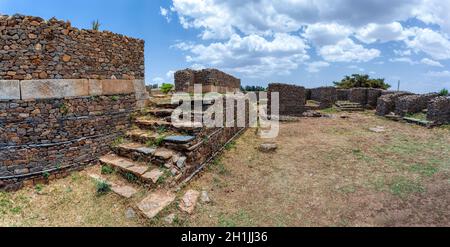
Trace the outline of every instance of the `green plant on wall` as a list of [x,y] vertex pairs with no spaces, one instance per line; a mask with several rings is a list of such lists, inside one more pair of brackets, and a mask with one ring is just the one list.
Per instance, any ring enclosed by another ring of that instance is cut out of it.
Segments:
[[92,30],[99,31],[99,29],[101,25],[99,21],[100,20],[96,20],[92,22]]
[[163,83],[160,89],[162,93],[167,94],[173,89],[174,85],[167,83]]
[[64,103],[62,103],[59,107],[60,112],[64,115],[67,115],[69,113],[69,109],[68,105],[67,105]]

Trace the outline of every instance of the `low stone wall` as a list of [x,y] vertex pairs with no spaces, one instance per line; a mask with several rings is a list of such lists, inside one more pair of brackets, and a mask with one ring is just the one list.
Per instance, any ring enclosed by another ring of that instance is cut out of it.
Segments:
[[412,93],[406,92],[385,92],[381,94],[383,94],[378,100],[376,111],[377,116],[378,115],[383,116],[390,114],[391,112],[395,112],[395,104],[398,98],[408,95],[412,95]]
[[82,97],[59,99],[22,100],[0,100],[0,170],[0,189],[16,189],[21,186],[24,180],[35,179],[41,180],[45,174],[53,175],[68,170],[80,168],[109,151],[109,145],[131,125],[131,115],[135,109],[136,99],[134,94],[122,94],[124,95]]
[[432,94],[414,95],[409,95],[400,97],[396,100],[395,105],[395,111],[396,115],[403,116],[404,116],[409,113],[414,114],[414,113],[418,113],[427,108],[431,100],[439,96],[435,93],[430,93]]
[[311,100],[312,100],[320,102],[320,108],[323,109],[328,108],[333,106],[333,105],[337,100],[337,89],[334,87],[321,87],[317,88],[311,89]]
[[337,100],[340,101],[348,101],[349,99],[350,90],[348,89],[337,89]]
[[187,69],[185,70],[181,70],[176,72],[174,76],[175,78],[175,89],[180,92],[187,92],[192,93],[194,90],[194,84],[201,84],[203,88],[203,92],[216,92],[221,93],[232,92],[236,92],[240,90],[241,83],[240,79],[236,78],[231,75],[225,73],[216,69],[212,69],[196,70]]
[[436,124],[450,124],[450,97],[446,97],[443,96],[435,98],[429,103],[428,108],[427,120],[432,121]]
[[362,106],[366,106],[367,102],[367,98],[368,90],[367,88],[354,88],[350,89],[349,97],[349,101],[352,102],[361,104]]
[[367,89],[367,103],[366,107],[370,109],[374,109],[376,108],[378,103],[378,99],[381,97],[384,90],[380,89],[371,88]]
[[22,15],[0,16],[0,79],[9,80],[59,79],[144,79],[144,41],[105,31],[80,30],[71,26],[70,22],[59,21],[53,18],[47,21],[42,18]]
[[306,91],[304,87],[294,85],[282,84],[278,83],[269,84],[268,91],[268,98],[269,102],[268,105],[270,110],[271,104],[271,93],[275,92],[279,92],[279,104],[280,108],[279,111],[279,115],[284,116],[301,116],[306,110],[305,103],[306,105]]

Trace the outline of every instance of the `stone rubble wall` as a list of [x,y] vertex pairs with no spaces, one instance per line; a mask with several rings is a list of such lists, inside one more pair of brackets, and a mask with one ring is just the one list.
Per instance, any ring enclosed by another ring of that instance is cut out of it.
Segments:
[[337,100],[340,101],[348,101],[349,99],[350,89],[337,89]]
[[53,176],[71,170],[81,168],[110,151],[110,144],[131,125],[131,116],[135,109],[136,100],[135,95],[133,93],[111,96],[96,96],[56,99],[22,100],[0,100],[0,175],[0,190],[12,190],[20,188],[25,181],[42,180],[42,176],[47,172]]
[[337,99],[337,89],[334,87],[318,87],[320,88],[315,88],[311,89],[311,100],[317,101],[320,102],[320,108],[323,109],[331,107],[336,103]]
[[399,92],[385,91],[387,92],[383,92],[381,97],[379,98],[377,103],[376,114],[380,116],[384,116],[394,112],[396,107],[395,104],[398,98],[402,97],[403,96],[412,95],[412,93],[406,92]]
[[275,92],[279,92],[279,104],[280,108],[279,111],[279,115],[284,116],[301,116],[306,110],[306,89],[303,87],[292,85],[276,83],[272,83],[274,84],[269,84],[268,91],[268,99],[269,101],[268,106],[270,110],[271,104],[271,93]]
[[59,21],[53,18],[47,21],[38,17],[16,15],[12,16],[0,16],[0,79],[7,80],[58,79],[144,79],[144,41],[105,31],[80,30],[71,26],[70,22]]
[[212,69],[196,70],[187,69],[185,70],[181,70],[176,72],[174,76],[175,80],[175,89],[180,92],[187,92],[192,93],[194,90],[194,84],[201,84],[203,87],[203,92],[219,92],[217,93],[235,92],[239,91],[241,86],[241,80],[223,72],[216,69]]
[[366,107],[370,109],[376,109],[378,103],[378,99],[381,97],[384,90],[381,89],[369,88],[367,90],[367,103]]
[[367,102],[367,98],[368,90],[367,88],[354,88],[350,89],[349,97],[349,101],[352,102],[361,104],[362,106],[366,106]]
[[404,116],[410,113],[411,114],[418,113],[427,108],[430,102],[435,98],[439,96],[438,94],[434,93],[429,93],[431,94],[415,95],[409,95],[400,97],[396,100],[395,105],[395,111],[396,115],[403,116]]
[[428,107],[427,120],[432,121],[436,124],[450,124],[450,97],[441,96],[435,98],[429,103]]

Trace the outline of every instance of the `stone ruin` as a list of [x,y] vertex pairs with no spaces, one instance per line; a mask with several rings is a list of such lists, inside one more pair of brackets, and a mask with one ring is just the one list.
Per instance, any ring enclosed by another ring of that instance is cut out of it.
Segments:
[[437,124],[450,124],[450,96],[442,96],[434,98],[428,105],[427,119],[436,123]]
[[337,89],[334,87],[320,87],[318,88],[310,89],[311,91],[311,97],[310,99],[315,101],[320,102],[320,109],[323,109],[328,108],[333,106],[333,105],[337,100]]
[[376,111],[376,114],[380,116],[384,116],[389,114],[395,111],[395,104],[398,98],[399,98],[403,96],[412,95],[412,93],[406,92],[384,92],[383,94],[378,100]]
[[268,91],[268,97],[269,101],[268,106],[271,107],[271,93],[275,92],[279,92],[279,104],[280,106],[279,111],[279,115],[284,116],[301,116],[306,110],[305,103],[306,105],[306,91],[304,87],[292,85],[276,83],[271,83],[273,84],[269,84]]
[[194,84],[198,84],[202,85],[203,93],[210,92],[226,93],[229,92],[239,92],[241,85],[241,81],[233,76],[225,73],[216,69],[208,69],[198,70],[185,69],[176,72],[174,76],[175,78],[175,90],[179,92],[183,92],[194,93]]
[[399,97],[395,103],[395,114],[396,114],[403,117],[404,116],[408,114],[412,114],[421,112],[427,108],[431,101],[435,98],[439,96],[437,93],[429,93],[431,94],[415,95],[408,95],[400,97]]
[[110,144],[127,130],[131,125],[131,117],[134,112],[144,106],[148,98],[144,84],[144,41],[105,31],[80,30],[71,26],[70,22],[59,21],[53,18],[47,21],[38,17],[16,15],[12,16],[0,16],[0,101],[0,190],[14,190],[20,188],[23,184],[38,183],[46,176],[50,179],[67,175],[69,171],[81,169],[102,155],[110,151]]

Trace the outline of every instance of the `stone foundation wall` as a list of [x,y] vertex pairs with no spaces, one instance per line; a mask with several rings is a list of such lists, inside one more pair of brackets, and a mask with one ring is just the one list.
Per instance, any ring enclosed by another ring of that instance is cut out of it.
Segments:
[[23,181],[36,178],[40,180],[45,173],[54,174],[66,170],[79,168],[96,159],[110,150],[109,145],[131,125],[131,115],[135,109],[136,99],[134,94],[123,94],[123,95],[83,97],[59,99],[22,100],[0,100],[0,170],[0,189],[14,189],[21,186]]
[[279,115],[286,116],[301,116],[306,110],[305,103],[306,105],[306,91],[304,87],[302,87],[293,85],[275,83],[269,84],[268,91],[268,98],[269,102],[268,105],[270,110],[271,102],[271,93],[275,92],[279,92],[279,104],[280,108],[279,111]]
[[333,105],[337,100],[337,89],[334,87],[321,87],[317,88],[311,89],[311,100],[314,100],[320,102],[320,108],[323,109],[328,108],[333,106]]
[[409,95],[400,97],[396,100],[395,105],[395,113],[400,116],[404,116],[409,113],[414,114],[412,113],[417,113],[427,108],[431,100],[439,96],[437,95],[439,94],[425,94],[423,95]]
[[340,101],[348,101],[349,99],[350,90],[348,89],[337,89],[337,100]]
[[9,80],[54,79],[82,79],[86,78],[93,79],[144,79],[144,41],[105,31],[80,30],[71,26],[70,22],[59,21],[53,18],[47,21],[38,17],[15,15],[13,16],[0,16],[0,79]]
[[395,104],[398,98],[408,95],[412,95],[411,93],[405,92],[385,92],[381,94],[383,94],[378,100],[376,111],[377,116],[378,115],[383,116],[390,114],[391,112],[395,112]]
[[201,84],[203,87],[203,92],[216,92],[221,93],[232,92],[236,92],[240,90],[241,83],[240,79],[238,79],[230,75],[216,69],[212,69],[196,70],[187,69],[185,70],[181,70],[176,72],[174,76],[175,78],[175,89],[180,92],[187,92],[192,93],[194,90],[194,84]]
[[367,89],[367,103],[366,107],[370,109],[374,109],[377,107],[378,101],[378,100],[381,96],[384,90],[380,89],[371,88]]
[[362,106],[366,106],[367,102],[367,98],[368,90],[367,88],[351,88],[349,94],[349,101],[352,102],[361,104]]
[[428,110],[427,119],[436,123],[437,124],[450,124],[450,97],[446,97],[442,96],[440,97],[435,98],[429,103],[428,107]]

